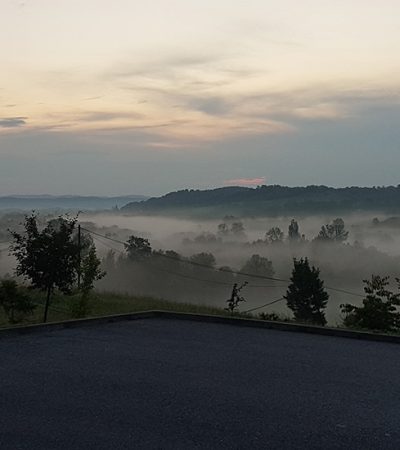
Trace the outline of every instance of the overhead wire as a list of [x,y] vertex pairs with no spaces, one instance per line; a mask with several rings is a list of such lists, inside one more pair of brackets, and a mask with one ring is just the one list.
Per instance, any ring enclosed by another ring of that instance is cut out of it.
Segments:
[[[189,279],[207,283],[211,283],[221,285],[232,286],[232,283],[229,283],[216,280],[209,280],[196,277],[189,275],[184,274],[161,268],[159,267],[151,266],[152,271],[153,270],[160,271],[176,276]],[[125,252],[110,246],[104,242],[100,241],[99,237],[94,236],[94,238],[105,246],[122,254],[126,253]],[[142,262],[143,264],[147,264],[143,261]]]
[[[287,280],[271,277],[241,272],[233,270],[223,269],[225,270],[216,269],[208,265],[185,259],[183,259],[162,253],[157,253],[157,256],[181,262],[187,264],[204,268],[215,271],[230,273],[241,276],[245,277],[249,277],[268,280],[273,281],[286,282]],[[108,236],[102,235],[91,230],[81,227],[81,229],[88,232],[93,235],[107,239],[125,246],[128,244],[126,243]]]
[[247,313],[255,311],[271,305],[279,302],[285,300],[285,298],[284,297],[280,297],[280,298],[262,305],[245,311],[243,311],[243,313]]
[[[253,278],[264,279],[271,281],[275,281],[284,282],[290,283],[290,280],[285,279],[245,273],[233,270],[225,270],[216,269],[207,265],[185,259],[178,258],[171,255],[167,255],[162,253],[158,253],[157,256],[170,259],[184,263],[205,268],[209,270],[218,271],[229,273],[245,277],[249,277]],[[87,229],[82,227],[82,231],[83,230],[95,236],[100,237],[117,243],[126,246],[127,243],[98,233]],[[362,298],[364,298],[365,295],[342,289],[334,288],[329,286],[325,286],[326,289],[335,292],[342,293]],[[253,285],[253,286],[249,284],[248,287],[259,288],[264,288],[275,287],[277,288],[285,286],[271,286]]]

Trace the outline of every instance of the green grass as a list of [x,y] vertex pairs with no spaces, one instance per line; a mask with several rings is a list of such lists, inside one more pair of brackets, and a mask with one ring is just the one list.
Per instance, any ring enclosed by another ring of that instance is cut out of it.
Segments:
[[[230,315],[225,309],[210,306],[176,302],[157,298],[110,293],[95,293],[90,301],[90,313],[84,317],[93,317],[136,312],[140,311],[155,310],[160,310],[217,315]],[[72,313],[71,304],[73,301],[73,297],[58,295],[54,295],[50,307],[48,315],[48,322],[54,322],[68,320],[75,318]],[[43,318],[44,304],[44,296],[38,292],[31,292],[31,296],[34,302],[38,304],[33,315],[29,316],[26,321],[16,324],[17,326],[35,323],[41,323]],[[0,311],[0,327],[7,327],[11,326],[8,322],[6,317],[2,311]]]

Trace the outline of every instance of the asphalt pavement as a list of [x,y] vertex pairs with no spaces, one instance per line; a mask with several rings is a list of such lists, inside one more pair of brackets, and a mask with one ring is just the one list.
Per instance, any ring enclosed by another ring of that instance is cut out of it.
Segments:
[[400,346],[396,344],[352,340],[343,338],[168,319],[146,319],[45,332],[0,339],[0,449],[97,449],[400,449]]

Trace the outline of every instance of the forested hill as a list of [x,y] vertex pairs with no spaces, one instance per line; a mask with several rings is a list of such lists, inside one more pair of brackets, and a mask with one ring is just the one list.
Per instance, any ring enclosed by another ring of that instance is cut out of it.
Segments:
[[122,212],[134,214],[214,216],[228,215],[245,216],[288,215],[303,213],[317,213],[371,211],[394,213],[400,213],[400,184],[396,187],[358,187],[336,188],[324,186],[290,187],[276,185],[270,186],[263,185],[256,188],[236,187],[226,187],[209,190],[183,190],[169,193],[161,197],[149,199],[145,201],[129,203],[122,208]]

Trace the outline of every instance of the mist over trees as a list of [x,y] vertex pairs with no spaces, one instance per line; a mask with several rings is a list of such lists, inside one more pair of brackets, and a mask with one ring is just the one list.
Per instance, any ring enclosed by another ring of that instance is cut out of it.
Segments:
[[[151,255],[148,251],[145,263],[129,261],[126,254],[105,254],[103,265],[109,276],[98,283],[98,288],[123,292],[132,292],[188,302],[221,305],[221,300],[226,298],[234,283],[250,282],[246,289],[246,299],[252,306],[280,296],[284,293],[282,283],[264,281],[248,278],[244,274],[290,279],[293,259],[307,259],[320,271],[321,280],[327,280],[327,284],[362,293],[361,281],[375,271],[378,261],[382,272],[395,275],[400,257],[388,255],[373,247],[363,245],[363,233],[372,232],[375,226],[370,218],[366,228],[349,227],[343,218],[337,217],[330,220],[319,219],[320,223],[314,225],[315,232],[310,234],[309,225],[305,226],[302,219],[281,219],[280,224],[271,226],[271,219],[259,220],[241,220],[233,216],[229,216],[220,221],[210,222],[206,229],[170,234],[165,242],[156,239],[150,243]],[[324,312],[328,320],[340,320],[340,305],[349,298],[337,293],[330,293],[330,299]],[[240,231],[245,234],[235,238],[230,225],[241,222]],[[273,310],[286,314],[284,305],[277,304]],[[327,231],[327,239],[318,239],[322,227]],[[258,240],[254,227],[257,222]],[[266,285],[264,289],[257,285]],[[360,238],[356,243],[354,237]],[[186,261],[197,263],[192,265]]]
[[[97,251],[102,257],[101,267],[97,266],[97,274],[90,285],[97,290],[158,297],[183,302],[207,304],[222,307],[232,291],[232,285],[248,282],[245,291],[246,307],[251,308],[281,297],[286,291],[290,281],[278,282],[269,278],[290,279],[293,261],[307,258],[311,265],[319,268],[321,278],[327,285],[362,293],[362,282],[376,272],[393,277],[399,276],[400,258],[400,227],[400,219],[374,215],[357,219],[332,215],[328,217],[244,218],[229,214],[218,220],[200,222],[163,218],[128,217],[115,212],[106,217],[99,215],[86,216],[81,222],[83,227],[118,241],[113,243],[103,238],[94,241],[87,232],[82,235],[82,271],[84,258],[90,253],[90,246],[96,244]],[[339,293],[329,292],[330,298],[324,311],[326,319],[331,323],[338,323],[341,319],[339,305],[348,304],[360,307],[362,301]],[[7,233],[4,231],[4,250],[0,254],[0,275],[13,274],[14,264],[7,254]],[[0,216],[0,224],[23,233],[24,227],[16,224],[21,220],[21,214]],[[75,316],[84,316],[90,305],[69,297],[68,304],[73,305]],[[284,301],[264,311],[265,315],[276,313],[287,316],[291,314]],[[53,217],[45,215],[37,218],[40,230],[53,221]],[[78,237],[74,231],[71,240],[76,243]],[[250,278],[253,274],[267,279]],[[107,277],[100,276],[103,271],[108,271]]]

